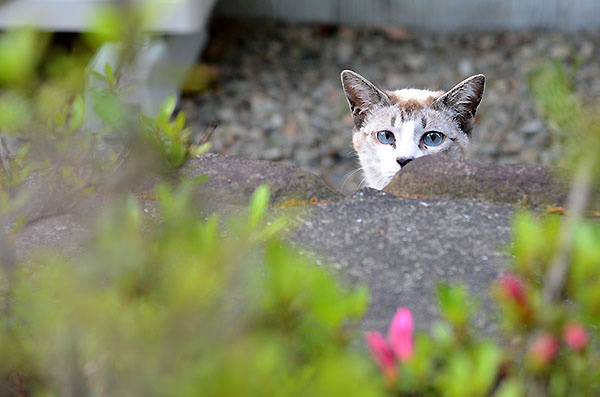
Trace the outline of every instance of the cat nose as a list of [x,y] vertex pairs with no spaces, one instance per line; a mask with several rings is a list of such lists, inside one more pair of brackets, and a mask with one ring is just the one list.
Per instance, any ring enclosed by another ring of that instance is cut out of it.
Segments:
[[411,161],[413,160],[413,158],[409,158],[399,157],[396,159],[398,163],[401,167],[403,167]]

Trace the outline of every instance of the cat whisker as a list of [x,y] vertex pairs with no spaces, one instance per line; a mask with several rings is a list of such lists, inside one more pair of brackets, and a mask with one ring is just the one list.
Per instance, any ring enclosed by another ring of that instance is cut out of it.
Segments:
[[360,182],[358,186],[357,190],[359,190],[365,187],[366,185],[366,181],[367,177],[365,176]]
[[376,185],[386,182],[381,189],[382,189],[389,184],[394,177],[396,173],[391,173],[389,174],[385,174],[380,176],[376,183]]
[[359,171],[363,168],[359,167],[348,174],[345,179],[342,185],[340,190],[343,192],[344,190],[344,188],[349,179]]
[[384,175],[380,177],[377,182],[376,185],[378,185],[383,182],[387,179],[389,179],[385,176],[387,175]]

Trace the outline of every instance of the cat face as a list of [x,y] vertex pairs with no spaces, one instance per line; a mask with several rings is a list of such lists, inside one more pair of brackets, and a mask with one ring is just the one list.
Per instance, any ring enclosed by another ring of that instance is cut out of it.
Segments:
[[469,143],[475,114],[484,90],[485,76],[480,74],[468,78],[447,92],[412,89],[405,89],[388,92],[380,90],[367,80],[355,72],[346,70],[341,73],[342,84],[354,119],[353,143],[365,176],[366,186],[382,190],[400,169],[413,159],[429,154],[442,153],[458,156],[463,156]]

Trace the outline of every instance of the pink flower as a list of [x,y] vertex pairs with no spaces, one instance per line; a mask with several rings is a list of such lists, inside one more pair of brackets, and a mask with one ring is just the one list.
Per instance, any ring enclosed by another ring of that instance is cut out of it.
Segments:
[[396,365],[394,352],[385,338],[377,331],[369,331],[366,335],[366,340],[370,351],[376,363],[382,370],[388,379],[393,380],[396,375]]
[[409,309],[402,307],[397,310],[390,326],[387,339],[376,331],[370,331],[366,333],[366,340],[370,351],[376,363],[383,371],[389,381],[395,381],[397,373],[396,360],[403,362],[408,361],[413,355],[413,336],[414,330],[412,314]]
[[555,356],[558,352],[559,348],[558,342],[554,336],[549,333],[542,333],[534,340],[530,348],[530,354],[534,361],[539,364],[545,364],[551,361]]
[[509,272],[505,272],[500,276],[499,281],[499,288],[503,296],[508,299],[513,300],[522,306],[526,305],[527,301],[527,296],[525,287],[520,278],[514,274]]
[[563,338],[567,346],[571,349],[577,351],[581,350],[585,348],[588,342],[588,335],[584,327],[577,323],[570,323],[565,326],[563,333]]
[[408,361],[413,355],[413,335],[414,331],[413,320],[411,312],[408,308],[402,307],[397,310],[390,326],[388,338],[395,354],[402,362]]

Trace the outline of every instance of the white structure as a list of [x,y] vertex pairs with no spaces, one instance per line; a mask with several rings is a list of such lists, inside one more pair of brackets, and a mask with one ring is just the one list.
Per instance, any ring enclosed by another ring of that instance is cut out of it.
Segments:
[[[26,25],[33,25],[40,29],[50,31],[87,31],[91,30],[90,23],[99,6],[110,4],[111,0],[12,0],[0,2],[0,28],[14,27]],[[144,0],[149,6],[156,7],[161,13],[148,30],[170,34],[191,34],[204,30],[206,22],[216,0]]]
[[[216,0],[140,0],[157,11],[156,17],[147,29],[163,35],[147,43],[129,68],[123,71],[121,83],[124,87],[134,87],[126,94],[125,101],[134,105],[138,105],[145,113],[154,114],[164,99],[171,93],[178,94],[180,85],[186,71],[196,60],[207,38],[206,24]],[[53,31],[92,31],[91,22],[99,7],[110,4],[110,0],[13,0],[0,3],[0,29],[30,25],[42,30]],[[88,68],[103,74],[106,63],[110,63],[114,67],[117,61],[117,44],[105,44],[94,57]],[[94,116],[88,112],[88,127],[93,131],[98,130],[100,126]],[[90,89],[100,83],[88,73],[87,79],[88,101]]]
[[220,0],[216,12],[222,15],[238,17],[273,18],[288,20],[346,24],[368,26],[383,26],[398,25],[411,29],[423,31],[471,31],[514,30],[540,28],[555,30],[569,31],[600,28],[600,0]]

